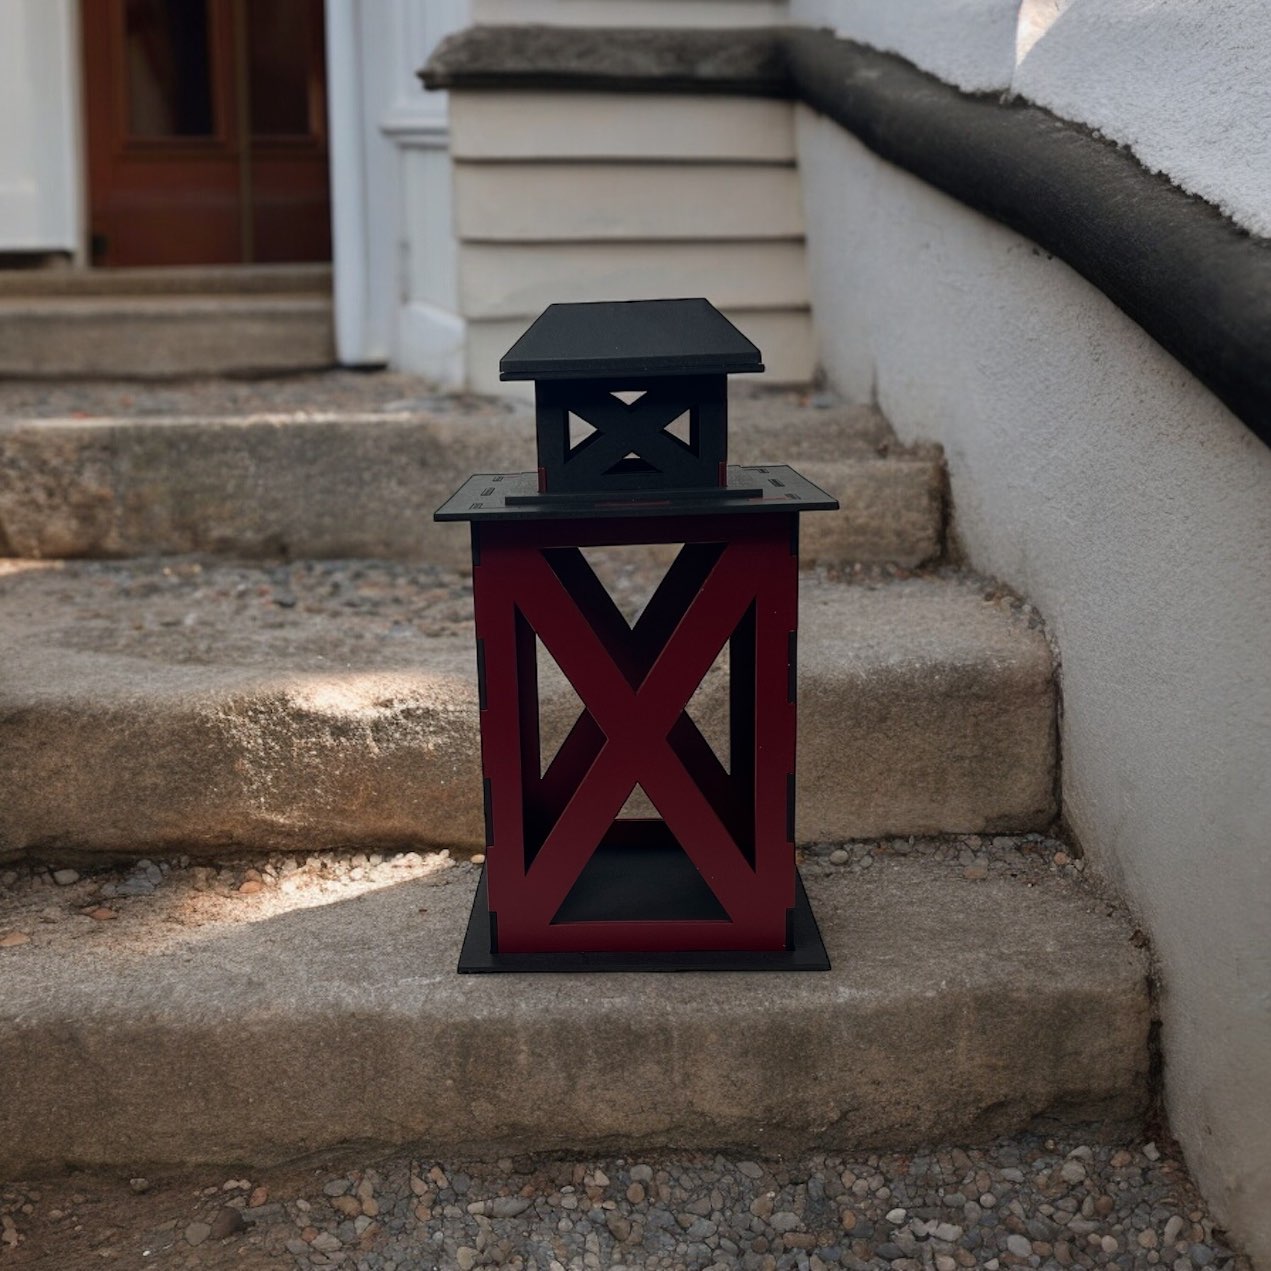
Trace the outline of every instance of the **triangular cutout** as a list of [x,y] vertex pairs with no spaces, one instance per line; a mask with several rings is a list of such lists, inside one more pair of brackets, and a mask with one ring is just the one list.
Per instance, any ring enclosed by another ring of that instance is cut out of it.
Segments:
[[646,459],[633,452],[628,452],[628,454],[605,470],[604,476],[646,474],[653,474],[662,471]]
[[594,426],[584,419],[569,411],[568,416],[569,445],[571,451],[599,431]]
[[637,783],[631,791],[619,812],[618,819],[622,820],[643,819],[656,819],[658,815],[657,810],[641,785]]
[[690,699],[685,710],[702,735],[725,772],[731,772],[730,739],[730,645],[725,643]]
[[621,546],[587,547],[580,549],[582,556],[630,628],[634,626],[665,578],[678,552],[677,545],[634,545]]
[[645,396],[648,390],[617,390],[611,392],[611,396],[620,401],[625,405],[630,406]]
[[576,691],[542,641],[535,636],[538,686],[538,726],[539,776],[544,775],[585,707]]
[[696,449],[693,445],[691,411],[686,411],[665,427],[664,431],[696,454]]
[[667,921],[728,921],[729,915],[677,840],[662,821],[617,819],[575,881],[552,921],[553,925],[578,922]]

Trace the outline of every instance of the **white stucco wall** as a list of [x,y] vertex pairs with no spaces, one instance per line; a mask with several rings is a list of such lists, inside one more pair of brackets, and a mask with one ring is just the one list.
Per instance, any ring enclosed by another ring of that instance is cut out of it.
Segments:
[[1019,0],[790,0],[791,21],[798,24],[831,29],[843,36],[885,51],[895,53],[967,92],[1003,92],[1010,83]]
[[1271,237],[1271,25],[1265,0],[984,0],[790,0],[794,22],[831,27],[847,37],[902,56],[965,91],[1011,94],[1036,103],[1130,148],[1144,165],[1218,206],[1246,229]]
[[957,530],[975,566],[1006,579],[1041,608],[1063,656],[1063,810],[1095,865],[1117,881],[1149,930],[1162,968],[1167,1093],[1171,1120],[1203,1189],[1249,1247],[1271,1258],[1271,722],[1271,451],[1102,295],[1062,262],[881,160],[841,129],[801,107],[798,119],[814,304],[824,363],[834,384],[856,400],[876,399],[904,439],[939,439],[947,449]]
[[1129,147],[1147,168],[1167,174],[1176,184],[1218,206],[1241,225],[1260,235],[1271,235],[1271,12],[1262,0],[1073,0],[1017,66],[1011,90],[1067,118],[1090,124],[1112,139]]

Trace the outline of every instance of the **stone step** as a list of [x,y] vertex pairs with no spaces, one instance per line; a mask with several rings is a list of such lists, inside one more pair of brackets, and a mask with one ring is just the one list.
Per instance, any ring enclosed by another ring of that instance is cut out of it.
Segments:
[[332,285],[332,267],[328,264],[275,264],[161,267],[0,269],[0,297],[29,296],[108,296],[250,294],[289,294],[312,293],[330,296]]
[[[48,859],[107,853],[126,855],[437,845],[479,848],[483,838],[470,582],[455,571],[380,562],[302,562],[269,568],[184,560],[114,563],[0,561],[0,770],[7,775],[0,810],[0,857],[32,854]],[[872,835],[1045,828],[1055,814],[1055,688],[1049,646],[1030,612],[971,580],[947,577],[845,585],[809,573],[803,584],[800,644],[799,839],[812,842]],[[690,708],[709,737],[725,736],[726,668],[718,665],[705,679]],[[577,713],[576,698],[561,678],[543,675],[544,733],[560,735]],[[645,567],[611,560],[602,566],[621,600],[637,599]]]
[[[533,420],[527,407],[472,398],[420,397],[419,381],[343,374],[328,378],[333,399],[371,399],[359,409],[323,408],[323,376],[260,386],[258,400],[240,395],[232,412],[224,410],[225,388],[210,384],[151,388],[114,382],[46,392],[33,385],[0,387],[0,550],[33,559],[203,552],[251,557],[424,559],[456,565],[469,559],[466,527],[432,523],[432,512],[474,471],[515,471],[533,468]],[[796,393],[737,391],[731,408],[732,459],[739,463],[791,462],[840,499],[842,511],[804,518],[804,563],[889,562],[910,566],[941,557],[944,549],[945,479],[938,447],[901,447],[878,412]]]
[[266,294],[127,295],[0,295],[0,376],[49,378],[110,376],[148,379],[198,375],[247,375],[312,370],[332,365],[335,360],[332,300],[328,295],[314,293]]
[[43,892],[45,922],[2,901],[0,931],[26,928],[31,939],[0,948],[0,1072],[0,1174],[11,1179],[74,1166],[149,1174],[205,1162],[257,1167],[350,1142],[491,1157],[526,1152],[738,1148],[768,1155],[822,1149],[861,1151],[955,1142],[974,1144],[1025,1128],[1094,1142],[1134,1131],[1146,1110],[1149,1062],[1148,961],[1124,916],[1056,872],[1002,863],[974,882],[957,862],[878,856],[869,871],[805,864],[809,894],[834,966],[830,973],[456,976],[454,967],[476,880],[476,866],[430,860],[400,871],[367,871],[358,883],[327,878],[222,897],[194,888],[190,870],[174,870],[155,895],[110,902],[114,922],[69,912],[50,922],[47,907],[90,883]]

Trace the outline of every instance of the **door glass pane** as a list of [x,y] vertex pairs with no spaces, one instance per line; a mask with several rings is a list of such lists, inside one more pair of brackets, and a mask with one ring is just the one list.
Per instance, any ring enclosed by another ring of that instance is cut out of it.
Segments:
[[135,137],[206,137],[215,134],[208,24],[207,0],[127,0],[125,8],[125,48],[129,133]]
[[247,37],[251,130],[254,136],[309,136],[315,133],[314,118],[320,99],[323,54],[321,0],[272,0],[247,6]]

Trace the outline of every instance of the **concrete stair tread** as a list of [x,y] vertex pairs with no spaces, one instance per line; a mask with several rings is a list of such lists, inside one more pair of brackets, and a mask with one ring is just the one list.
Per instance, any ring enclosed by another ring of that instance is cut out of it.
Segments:
[[783,462],[795,463],[841,456],[916,459],[940,458],[941,448],[929,443],[901,444],[881,411],[870,405],[841,402],[833,394],[810,390],[790,392],[739,382],[730,385],[730,460],[741,463],[762,463],[778,453]]
[[[65,697],[110,690],[111,682],[94,669],[108,667],[135,692],[171,671],[173,684],[222,684],[240,689],[313,675],[352,680],[367,672],[430,677],[459,676],[476,694],[470,584],[457,572],[368,561],[331,566],[330,574],[364,580],[370,593],[353,608],[322,593],[323,561],[267,566],[188,559],[107,563],[0,560],[0,591],[7,611],[0,618],[11,660],[0,672],[6,691]],[[986,601],[979,581],[929,576],[847,585],[815,572],[802,576],[800,603],[800,675],[819,676],[859,656],[901,671],[937,657],[952,666],[1034,663],[1048,659],[1044,638],[1018,618],[1011,603]],[[17,658],[56,658],[66,670],[50,682],[34,682],[15,672]],[[379,640],[385,620],[417,625],[390,640]],[[305,596],[304,611],[284,601],[298,592]],[[71,670],[84,666],[86,682],[76,685]],[[625,571],[617,558],[603,574]]]
[[297,291],[261,293],[190,295],[149,294],[135,295],[74,295],[6,296],[0,292],[0,321],[19,317],[38,322],[51,319],[99,321],[105,317],[124,321],[136,318],[175,320],[222,316],[227,318],[278,313],[331,314],[332,302],[329,296]]
[[[215,384],[147,385],[109,381],[70,386],[0,385],[0,543],[15,555],[46,557],[211,552],[249,556],[372,556],[460,563],[469,555],[464,527],[433,525],[431,514],[473,471],[518,471],[533,468],[533,423],[528,409],[479,398],[441,395],[424,382],[400,376],[351,376],[346,373],[240,385]],[[941,557],[944,543],[944,477],[938,448],[900,446],[876,410],[832,404],[809,393],[740,392],[733,393],[731,444],[734,463],[791,462],[840,499],[842,512],[805,518],[802,549],[807,562],[887,561],[910,565]]]
[[[479,844],[483,841],[471,603],[465,580],[453,571],[380,562],[308,562],[272,567],[185,560],[112,564],[0,561],[0,766],[12,774],[12,793],[0,808],[0,853],[264,850],[297,846]],[[1034,619],[1006,599],[986,599],[982,584],[953,577],[848,586],[811,574],[804,579],[800,647],[800,839],[814,841],[873,834],[1044,828],[1053,815],[1054,687],[1049,648]],[[725,732],[726,673],[709,672],[692,707],[709,736]],[[566,727],[578,710],[571,689],[544,675],[544,732]]]
[[[153,426],[179,420],[184,423],[248,422],[255,417],[323,414],[333,422],[342,419],[369,421],[382,414],[444,415],[459,412],[467,424],[475,416],[524,432],[526,447],[532,445],[532,407],[527,403],[440,392],[428,379],[388,372],[368,373],[337,371],[267,379],[253,384],[250,402],[215,378],[170,384],[102,378],[80,381],[68,388],[44,382],[0,381],[0,425],[13,430],[42,419],[55,424],[60,412],[65,422],[91,417],[120,426],[142,420]],[[781,461],[824,459],[839,455],[910,458],[940,456],[940,447],[928,443],[900,444],[883,415],[873,406],[841,402],[831,394],[808,389],[773,389],[738,380],[730,386],[730,437],[733,462],[754,463]],[[256,296],[195,297],[206,303],[256,302]],[[135,296],[139,306],[154,302],[160,311],[167,311],[168,296]],[[283,298],[322,301],[298,291]],[[259,297],[266,304],[276,296]]]
[[198,295],[212,293],[316,292],[330,294],[333,270],[329,264],[284,264],[280,265],[236,265],[93,269],[76,268],[0,270],[0,297],[76,296]]
[[45,378],[117,376],[147,379],[200,375],[271,374],[323,368],[335,362],[333,305],[330,295],[303,291],[281,293],[12,295],[0,292],[0,376]]
[[458,863],[371,891],[369,884],[327,887],[320,904],[278,891],[216,899],[191,892],[187,874],[176,872],[153,899],[125,902],[113,924],[75,917],[39,930],[31,945],[0,951],[0,1060],[8,1094],[0,1113],[0,1165],[10,1177],[57,1165],[178,1165],[197,1160],[266,1162],[353,1140],[491,1152],[659,1145],[870,1148],[985,1139],[1020,1128],[1095,1125],[1106,1136],[1134,1121],[1145,1110],[1148,1051],[1147,960],[1125,918],[1075,884],[1044,872],[1016,879],[1004,870],[972,883],[954,863],[884,858],[860,875],[809,867],[808,889],[835,968],[830,973],[460,977],[453,972],[475,881],[475,867]]

